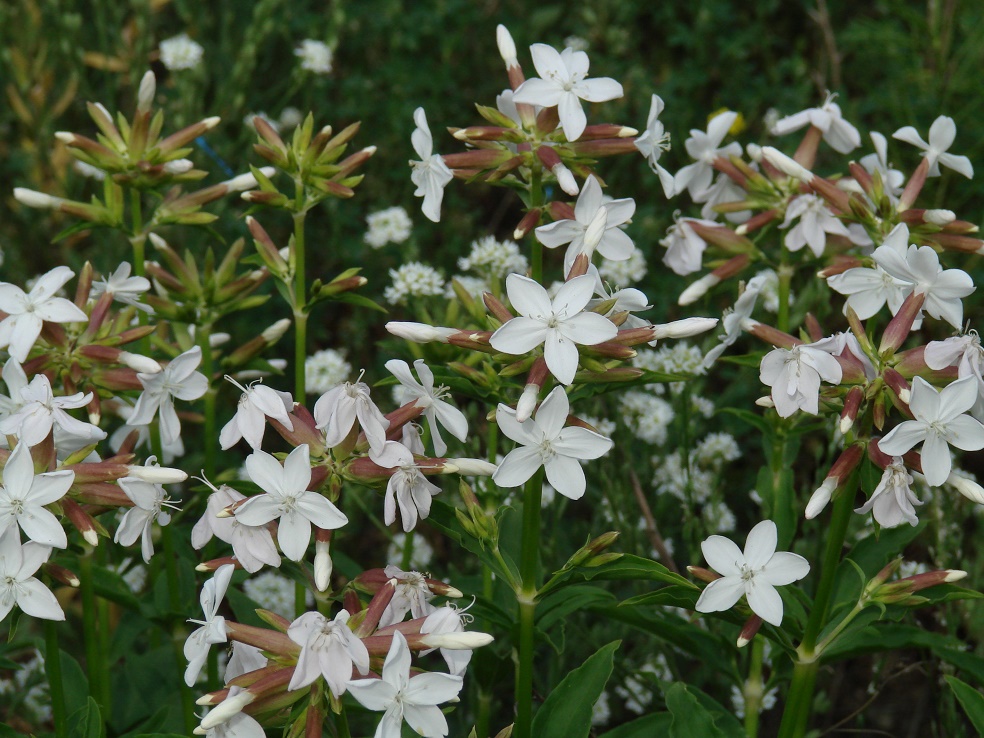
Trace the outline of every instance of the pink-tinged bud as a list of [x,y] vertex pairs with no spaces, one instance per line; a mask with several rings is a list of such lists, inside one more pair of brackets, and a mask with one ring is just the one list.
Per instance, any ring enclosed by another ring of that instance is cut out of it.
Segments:
[[721,157],[717,157],[712,163],[713,167],[727,176],[739,186],[743,189],[747,189],[748,183],[748,179],[729,158]]
[[805,317],[805,323],[806,331],[812,341],[816,342],[822,339],[826,335],[816,317],[812,313],[808,312]]
[[878,439],[874,439],[868,443],[867,451],[869,459],[877,466],[883,470],[893,463],[893,457],[881,451],[878,445]]
[[769,223],[778,219],[779,212],[775,209],[771,209],[755,214],[744,223],[735,228],[736,235],[744,236],[760,228]]
[[17,201],[28,207],[39,209],[54,209],[59,207],[65,200],[61,198],[54,197],[41,192],[25,188],[18,187],[14,189],[14,196]]
[[61,503],[63,511],[73,525],[78,530],[89,545],[94,546],[98,546],[98,536],[95,519],[87,512],[73,499],[69,497],[63,497]]
[[539,225],[542,212],[541,208],[533,208],[524,215],[514,230],[513,235],[514,240],[519,241],[523,239],[527,234]]
[[824,481],[819,488],[815,490],[806,508],[805,515],[806,519],[813,519],[824,509],[829,502],[837,486],[838,481],[836,478],[828,477]]
[[837,211],[844,213],[848,213],[852,211],[849,197],[844,191],[840,189],[831,181],[822,177],[816,176],[809,182],[810,187],[833,208]]
[[850,389],[844,401],[844,406],[840,416],[839,430],[842,434],[846,434],[853,426],[858,414],[860,406],[864,393],[860,386],[855,386]]
[[94,103],[88,102],[87,109],[91,117],[101,131],[112,143],[120,152],[126,150],[126,145],[114,123],[112,115],[109,112],[101,103]]
[[615,341],[610,341],[588,346],[581,346],[582,356],[595,356],[623,360],[623,361],[637,357],[637,352],[630,348]]
[[883,371],[882,375],[886,385],[894,392],[896,396],[903,404],[908,405],[911,397],[911,389],[909,384],[903,376],[896,370],[890,367],[886,367]]
[[507,69],[518,68],[517,50],[513,39],[507,28],[503,25],[499,24],[496,29],[496,40],[499,53]]
[[330,539],[322,540],[316,538],[315,543],[314,577],[315,585],[320,592],[324,592],[329,588],[333,565],[330,553]]
[[719,320],[715,318],[703,318],[697,317],[678,320],[667,324],[653,326],[653,337],[657,340],[668,338],[672,339],[691,337],[711,330],[718,324]]
[[541,134],[548,135],[554,132],[559,127],[559,111],[557,106],[542,108],[537,115],[535,121],[536,127]]
[[502,302],[497,299],[490,291],[483,294],[483,300],[490,313],[498,320],[502,323],[507,322],[515,317]]
[[[590,256],[586,253],[580,253],[574,260],[564,280],[569,281],[577,277],[587,274],[590,264]],[[614,306],[615,302],[613,299],[610,306],[603,311],[595,310],[601,314],[604,314]]]
[[885,329],[879,349],[879,353],[883,358],[892,355],[904,342],[908,336],[915,319],[919,314],[925,300],[925,292],[913,292],[907,296],[896,314]]
[[398,580],[390,577],[379,589],[374,595],[365,611],[364,617],[354,630],[355,635],[360,638],[365,638],[372,635],[376,630],[382,615],[394,596]]
[[565,220],[576,220],[574,208],[569,204],[557,201],[552,201],[547,207],[549,214],[554,221]]
[[834,493],[857,467],[864,455],[864,445],[859,443],[847,447],[832,465],[822,485],[814,493],[806,508],[806,519],[813,519],[824,509]]
[[241,562],[233,556],[226,556],[199,563],[195,568],[196,571],[204,573],[215,572],[222,566],[227,565],[234,565],[238,570],[242,568]]
[[472,126],[462,129],[449,129],[455,139],[466,142],[473,141],[505,141],[513,143],[519,143],[525,140],[525,133],[519,129],[502,126]]
[[900,353],[896,355],[895,369],[905,377],[910,378],[923,373],[930,371],[930,367],[925,363],[925,346],[918,346]]
[[230,640],[238,641],[270,652],[280,656],[298,656],[301,648],[295,643],[283,632],[279,632],[265,628],[241,624],[230,620],[225,621],[228,636]]
[[525,422],[531,415],[537,404],[538,397],[540,386],[536,384],[527,384],[516,406],[516,420],[521,423]]
[[736,643],[738,648],[742,648],[752,641],[757,634],[763,622],[761,617],[753,614],[746,622],[743,626]]
[[808,184],[814,179],[816,175],[801,164],[773,147],[766,146],[761,148],[761,153],[763,160],[767,162],[780,172],[792,178]]
[[478,170],[493,169],[504,163],[514,156],[508,149],[490,148],[488,149],[475,149],[460,153],[447,154],[442,156],[444,162],[451,170]]
[[629,382],[639,378],[644,374],[643,370],[632,367],[615,367],[602,372],[579,371],[576,375],[578,382],[588,384],[623,382]]
[[967,576],[967,572],[962,570],[951,570],[947,569],[921,573],[900,579],[899,582],[906,582],[910,583],[910,591],[914,592],[934,586],[946,583],[951,583],[962,580]]
[[284,207],[290,200],[286,196],[278,192],[268,192],[257,190],[250,190],[241,193],[240,198],[245,201],[250,203],[272,207]]
[[833,263],[822,269],[817,272],[817,276],[822,279],[826,279],[832,276],[843,273],[850,269],[863,266],[863,261],[857,257],[839,254],[834,256]]
[[873,189],[873,181],[870,174],[858,163],[853,161],[848,164],[850,173],[854,180],[865,193],[871,193]]
[[80,587],[80,579],[74,572],[62,566],[48,562],[43,565],[44,572],[56,580],[69,587],[76,588]]
[[609,138],[590,140],[579,139],[567,146],[578,156],[591,159],[609,156],[615,156],[629,154],[639,154],[633,138]]
[[402,322],[390,321],[385,326],[386,330],[393,335],[415,343],[424,343],[435,342],[448,343],[448,338],[456,333],[460,333],[459,329],[442,327],[436,327],[421,323],[411,322]]
[[77,501],[83,504],[89,504],[110,507],[133,507],[133,501],[115,484],[104,482],[95,482],[74,486],[77,492],[74,496]]
[[229,697],[211,710],[203,719],[199,727],[206,731],[229,720],[242,712],[244,708],[256,699],[256,695],[246,689],[234,695]]
[[944,249],[964,253],[972,253],[979,254],[984,252],[984,241],[978,238],[954,233],[941,233],[943,232],[930,235],[927,240],[934,242]]
[[788,349],[804,343],[799,339],[775,328],[753,320],[749,320],[742,325],[743,329],[768,344],[777,347]]
[[639,135],[639,131],[634,128],[617,124],[604,123],[586,126],[578,142],[588,141],[598,139],[609,139],[613,138],[634,139]]
[[967,498],[978,504],[984,505],[984,489],[976,482],[969,478],[951,471],[946,482]]
[[813,167],[820,141],[823,135],[823,131],[816,126],[811,125],[805,133],[794,155],[795,161],[808,168]]
[[925,183],[930,167],[929,159],[924,157],[920,162],[916,169],[910,177],[899,199],[897,207],[897,212],[903,212],[909,209],[915,201]]
[[158,144],[157,148],[160,153],[164,155],[183,147],[189,142],[203,135],[215,127],[222,120],[218,117],[210,117],[191,125],[172,134],[164,139]]
[[694,232],[704,240],[729,252],[747,255],[756,250],[755,244],[728,227],[720,226],[708,226],[695,221],[688,221],[688,225],[692,228]]
[[706,583],[710,583],[718,579],[722,578],[721,575],[705,568],[694,566],[687,566],[688,572],[695,578]]

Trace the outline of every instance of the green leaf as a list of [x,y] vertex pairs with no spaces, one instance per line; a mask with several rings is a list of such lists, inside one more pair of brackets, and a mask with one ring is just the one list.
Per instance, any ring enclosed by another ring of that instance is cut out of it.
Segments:
[[88,697],[86,705],[67,717],[67,735],[71,738],[104,738],[104,727],[98,705],[92,697]]
[[972,723],[980,735],[984,735],[984,695],[969,685],[953,676],[945,676],[946,680]]
[[670,606],[693,610],[695,605],[701,594],[700,590],[689,587],[684,587],[677,585],[671,585],[649,593],[630,598],[620,603],[619,607],[642,607],[649,608],[663,606]]
[[609,580],[654,580],[691,588],[696,591],[697,587],[680,575],[674,573],[662,564],[642,557],[626,554],[613,561],[594,567],[577,567],[559,572],[556,578],[543,587],[539,593],[541,597],[547,593],[555,590],[574,580],[590,580],[594,579]]
[[621,642],[615,641],[601,648],[579,667],[568,674],[550,694],[535,715],[532,726],[532,734],[540,738],[587,738],[591,729],[592,708],[604,689],[613,668],[613,656]]
[[740,723],[721,705],[694,687],[689,687],[681,682],[676,682],[665,694],[666,704],[673,718],[669,733],[670,738],[693,738],[697,736],[704,738],[745,738],[745,732]]
[[599,738],[650,738],[667,735],[674,717],[668,712],[650,714],[626,724],[620,726],[599,736]]
[[319,298],[319,300],[326,299],[353,304],[362,307],[378,311],[388,315],[388,310],[374,301],[367,297],[349,292],[344,292],[325,298]]

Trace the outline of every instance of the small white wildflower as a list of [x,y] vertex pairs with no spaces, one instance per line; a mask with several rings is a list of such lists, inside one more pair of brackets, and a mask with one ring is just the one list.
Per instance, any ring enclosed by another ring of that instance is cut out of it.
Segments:
[[379,249],[389,243],[403,243],[410,237],[412,226],[412,222],[406,210],[400,206],[395,206],[369,214],[366,219],[368,229],[363,238],[364,242],[373,248]]
[[528,268],[528,261],[521,253],[518,244],[510,240],[498,241],[492,236],[486,236],[471,243],[471,250],[468,256],[459,258],[458,267],[464,271],[472,271],[485,278],[491,280],[503,279],[510,273],[525,274]]
[[627,260],[617,261],[603,259],[598,269],[601,276],[604,280],[623,288],[640,281],[644,278],[647,272],[647,264],[642,249],[635,249]]
[[[244,581],[242,585],[245,594],[262,608],[288,618],[293,618],[295,603],[294,599],[295,593],[294,584],[292,580],[274,570],[268,570]],[[313,605],[313,595],[308,591],[308,606]]]
[[445,288],[444,295],[447,299],[456,299],[456,295],[454,288],[453,281],[458,282],[464,289],[467,293],[477,300],[481,300],[484,293],[491,291],[491,286],[484,278],[465,275],[454,275],[453,280],[449,280]]
[[592,707],[591,725],[596,726],[602,726],[608,723],[611,717],[611,710],[609,704],[609,700],[608,693],[603,691]]
[[388,271],[393,283],[383,291],[386,299],[390,304],[399,304],[405,302],[407,297],[435,296],[443,294],[444,280],[436,269],[420,262],[408,262],[397,269]]
[[693,396],[691,399],[691,405],[695,412],[706,418],[710,418],[715,413],[715,406],[712,400],[698,396]]
[[333,68],[333,49],[321,40],[305,39],[293,53],[301,59],[301,69],[319,74],[329,74]]
[[741,455],[740,449],[736,440],[732,435],[722,432],[715,432],[707,435],[698,443],[694,451],[694,459],[699,465],[706,467],[719,468],[728,462],[737,460]]
[[715,476],[709,471],[692,464],[688,472],[681,453],[677,452],[663,457],[655,456],[653,460],[656,471],[653,483],[657,493],[671,495],[681,500],[702,504],[706,503],[715,485]]
[[278,120],[280,130],[292,129],[301,124],[304,118],[303,113],[297,108],[289,105],[282,110]]
[[[434,552],[433,548],[426,538],[418,534],[413,537],[411,556],[409,564],[411,569],[424,570],[429,566],[433,558]],[[387,561],[402,561],[404,548],[406,541],[406,535],[401,532],[395,534],[387,550]]]
[[204,52],[203,46],[192,40],[187,34],[182,34],[162,41],[159,46],[161,63],[170,71],[176,71],[192,69],[198,66],[202,60]]
[[328,348],[314,353],[305,359],[305,377],[307,393],[321,395],[348,379],[352,371],[352,367],[346,360],[343,353],[337,350]]
[[707,529],[715,533],[723,533],[735,530],[736,519],[734,514],[723,501],[719,501],[715,500],[704,506],[702,512],[702,516]]
[[587,51],[589,47],[589,42],[581,36],[571,35],[564,39],[563,43],[566,48],[572,49],[575,51]]
[[667,439],[668,428],[674,417],[674,412],[672,406],[661,398],[649,393],[638,390],[626,392],[620,399],[620,408],[627,425],[634,435],[644,442],[655,445],[662,445]]

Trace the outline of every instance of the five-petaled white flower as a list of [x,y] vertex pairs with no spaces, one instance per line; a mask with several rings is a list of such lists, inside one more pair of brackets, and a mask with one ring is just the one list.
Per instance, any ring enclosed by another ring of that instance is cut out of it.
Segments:
[[690,225],[694,223],[710,227],[716,227],[720,225],[713,221],[688,218],[677,218],[673,226],[668,229],[667,234],[659,243],[667,249],[662,260],[674,273],[684,276],[700,270],[702,265],[702,257],[707,245],[703,238]]
[[860,146],[861,141],[858,129],[843,118],[840,108],[834,101],[836,94],[829,94],[821,107],[807,109],[781,119],[775,123],[771,130],[772,135],[784,135],[810,124],[822,131],[824,140],[837,152],[845,154]]
[[548,482],[561,494],[571,499],[579,499],[585,493],[586,481],[580,460],[599,458],[610,450],[613,444],[611,439],[579,426],[564,427],[571,406],[563,387],[556,387],[541,404],[534,416],[521,423],[516,420],[516,410],[500,403],[496,413],[496,421],[504,434],[521,445],[509,452],[493,475],[493,482],[502,487],[517,487],[528,481],[539,468],[544,467]]
[[563,284],[552,301],[542,286],[534,280],[511,273],[506,280],[507,293],[513,308],[521,315],[506,322],[491,336],[490,343],[494,350],[522,356],[543,343],[545,360],[549,370],[558,381],[566,385],[572,384],[579,360],[577,345],[595,345],[615,338],[618,330],[611,321],[596,313],[583,312],[594,293],[594,278],[586,273]]
[[260,448],[266,427],[266,416],[270,417],[282,424],[288,430],[293,430],[293,424],[288,414],[293,408],[293,400],[290,393],[279,391],[256,382],[244,387],[227,374],[226,379],[242,391],[238,404],[236,414],[222,429],[219,440],[222,450],[228,450],[243,437],[254,450]]
[[127,422],[133,426],[148,425],[159,412],[159,418],[162,443],[173,444],[180,437],[181,427],[173,402],[174,398],[184,401],[192,401],[200,398],[207,392],[209,382],[205,375],[195,371],[201,362],[202,357],[200,347],[196,346],[176,357],[161,372],[154,374],[138,373],[137,376],[145,390],[138,399],[133,411]]
[[434,374],[422,359],[415,360],[414,366],[420,378],[419,382],[414,378],[407,363],[401,360],[394,359],[386,362],[385,366],[414,398],[415,406],[423,409],[430,428],[436,455],[444,456],[447,451],[447,446],[440,433],[439,425],[443,425],[459,441],[465,441],[467,434],[467,420],[462,412],[443,399],[449,395],[447,388],[442,386],[434,388]]
[[670,150],[670,135],[666,133],[663,123],[658,119],[665,105],[659,95],[653,94],[646,129],[635,141],[635,146],[647,160],[652,171],[657,174],[664,190],[664,194],[668,198],[672,197],[675,191],[674,176],[658,163],[663,152]]
[[63,323],[88,321],[88,316],[72,302],[55,294],[75,273],[67,267],[60,265],[38,278],[30,292],[26,293],[20,288],[10,283],[0,282],[0,311],[8,314],[0,323],[0,348],[7,347],[10,355],[20,363],[24,362],[40,333],[44,321]]
[[261,526],[279,517],[278,541],[285,557],[297,562],[303,557],[310,540],[312,523],[323,529],[336,529],[345,525],[349,519],[321,493],[308,490],[311,479],[310,454],[308,444],[301,444],[286,457],[283,467],[272,454],[257,450],[246,458],[246,469],[250,478],[267,493],[252,497],[235,510],[235,516],[241,522],[251,526]]
[[[873,316],[887,303],[892,314],[896,314],[907,296],[912,290],[912,283],[898,278],[883,269],[876,260],[874,268],[859,267],[851,268],[840,274],[830,276],[827,280],[828,285],[837,292],[847,296],[844,308],[845,313],[848,307],[855,311],[860,319],[865,320]],[[885,238],[881,246],[876,250],[881,254],[880,259],[885,260],[889,251],[894,251],[903,262],[909,248],[909,233],[906,224],[898,224]]]
[[33,460],[27,443],[21,440],[10,455],[3,470],[0,491],[0,532],[20,527],[30,539],[42,545],[63,548],[67,548],[67,539],[64,529],[54,514],[44,507],[62,498],[73,484],[76,473],[69,470],[52,471],[36,475]]
[[103,280],[93,280],[90,298],[97,299],[104,293],[111,294],[114,300],[152,314],[154,310],[151,306],[141,302],[141,296],[150,289],[151,285],[147,278],[138,276],[130,277],[131,265],[127,262],[122,262],[114,273]]
[[897,200],[898,195],[902,192],[905,176],[900,170],[894,169],[888,160],[887,151],[887,140],[883,134],[871,131],[870,136],[875,149],[874,153],[861,157],[859,164],[872,174],[878,173],[881,178],[885,191],[894,204]]
[[678,170],[674,178],[674,192],[680,194],[685,189],[689,191],[692,197],[710,187],[714,176],[713,161],[719,157],[741,156],[742,150],[740,143],[733,142],[722,148],[721,144],[739,115],[735,112],[727,111],[714,116],[709,122],[706,132],[696,129],[690,130],[690,136],[685,142],[685,147],[689,155],[697,161]]
[[325,393],[316,402],[313,413],[318,428],[325,431],[327,447],[332,448],[345,441],[357,420],[365,433],[370,447],[370,457],[375,458],[383,453],[389,421],[372,401],[370,397],[370,388],[363,382],[344,382]]
[[353,697],[366,708],[373,711],[385,711],[373,738],[400,738],[404,719],[418,734],[429,738],[442,738],[448,735],[448,724],[438,705],[455,698],[463,687],[462,677],[429,671],[410,677],[411,655],[405,637],[397,630],[393,635],[393,641],[383,665],[382,679],[364,679],[349,681],[348,688]]
[[973,178],[973,167],[968,157],[946,153],[954,141],[956,133],[956,127],[952,118],[945,116],[939,116],[932,124],[929,131],[929,142],[924,141],[913,126],[906,126],[893,133],[893,138],[898,139],[922,149],[926,152],[924,156],[929,163],[928,176],[934,177],[940,175],[940,165],[950,168],[968,178]]
[[31,446],[40,444],[55,427],[73,440],[76,447],[104,439],[106,433],[93,424],[84,422],[70,416],[65,410],[85,407],[92,399],[92,393],[79,393],[66,397],[54,397],[49,379],[43,374],[37,374],[26,387],[20,388],[19,397],[10,399],[20,404],[17,410],[0,421],[0,434],[15,435],[23,442]]
[[958,378],[973,377],[977,380],[978,398],[972,411],[975,416],[980,418],[984,403],[984,348],[981,343],[980,337],[976,331],[972,330],[966,334],[951,337],[941,341],[931,341],[925,348],[924,356],[927,366],[934,370],[941,370],[954,364],[958,365]]
[[513,102],[548,107],[558,107],[558,116],[565,136],[569,142],[575,141],[583,134],[587,121],[580,101],[603,102],[623,97],[622,85],[610,77],[586,79],[589,67],[589,59],[585,52],[567,48],[562,52],[544,44],[533,44],[530,48],[534,66],[540,77],[526,80],[514,93]]
[[831,354],[810,345],[798,345],[790,349],[777,348],[763,357],[760,369],[760,381],[772,388],[771,396],[780,417],[790,417],[798,408],[814,415],[818,413],[820,383],[821,379],[831,384],[839,384],[843,375],[842,367]]
[[183,650],[184,656],[189,662],[184,675],[185,683],[192,687],[196,683],[202,667],[206,662],[211,645],[228,642],[228,637],[224,618],[217,613],[236,567],[231,564],[225,564],[217,569],[213,578],[204,584],[199,597],[205,620],[188,620],[200,626],[187,637]]
[[343,609],[331,621],[316,611],[304,613],[292,622],[287,631],[289,638],[301,647],[301,652],[288,689],[292,691],[310,685],[320,676],[324,677],[333,695],[339,698],[346,692],[347,684],[352,677],[354,667],[364,676],[368,674],[370,661],[368,651],[362,640],[355,636],[348,624],[350,613]]
[[59,621],[65,620],[65,615],[56,598],[39,579],[33,576],[50,555],[52,548],[32,541],[22,545],[16,528],[8,528],[0,537],[0,622],[4,619],[16,604],[25,614],[38,618]]
[[[118,480],[118,484],[135,505],[127,511],[121,520],[113,541],[127,547],[136,542],[137,538],[141,538],[141,550],[144,561],[149,563],[154,553],[152,534],[152,525],[155,520],[162,526],[169,525],[171,515],[164,508],[178,509],[167,494],[162,485],[145,481],[135,477],[127,477]],[[147,459],[146,466],[156,465],[156,458],[152,456]]]
[[[464,632],[464,624],[472,621],[472,615],[464,613],[466,608],[460,610],[452,604],[447,604],[435,610],[427,616],[420,629],[421,634],[434,634],[438,635],[458,633]],[[472,656],[472,649],[460,649],[440,648],[441,654],[445,660],[452,675],[463,676]],[[422,657],[431,651],[421,651]]]
[[[429,587],[424,574],[416,571],[404,571],[393,565],[389,565],[384,568],[384,573],[387,579],[396,579],[395,594],[381,616],[379,622],[379,628],[384,628],[402,621],[408,611],[414,619],[425,617],[436,609],[429,601],[435,596]],[[461,596],[459,591],[456,596]]]
[[191,541],[194,549],[201,549],[206,545],[213,535],[232,546],[234,555],[247,572],[254,573],[260,570],[264,564],[276,567],[280,566],[281,560],[270,532],[266,525],[254,526],[247,525],[235,517],[219,517],[219,513],[237,502],[247,499],[245,495],[226,485],[215,488],[208,480],[202,479],[213,491],[208,500],[206,511],[193,528]]
[[727,610],[734,606],[744,593],[751,610],[765,621],[777,627],[781,625],[783,614],[783,602],[775,588],[804,578],[810,572],[810,565],[802,556],[789,552],[777,552],[777,527],[773,521],[765,520],[754,526],[747,536],[744,552],[733,542],[724,536],[712,535],[701,544],[702,551],[709,566],[723,576],[706,586],[695,606],[696,611],[707,613]]
[[785,218],[780,228],[788,228],[797,217],[801,220],[787,232],[783,242],[789,251],[794,252],[801,249],[807,244],[816,257],[822,256],[825,249],[827,234],[838,235],[853,240],[853,235],[842,222],[832,214],[822,199],[814,195],[804,194],[794,199],[787,208]]
[[[384,522],[389,525],[395,522],[398,506],[404,531],[408,532],[416,526],[418,515],[422,519],[429,515],[431,507],[431,498],[441,491],[439,487],[429,481],[415,462],[412,451],[400,442],[388,441],[385,454],[387,468],[396,468],[387,484],[384,502]],[[411,430],[410,440],[419,442],[419,437],[415,439]]]
[[914,526],[919,522],[913,505],[923,504],[911,489],[913,478],[908,472],[900,456],[894,456],[891,463],[886,467],[878,484],[867,502],[854,512],[861,514],[872,512],[874,518],[882,527],[889,528],[897,526],[904,521]]
[[721,343],[709,350],[702,362],[702,367],[709,368],[722,355],[727,348],[734,344],[751,321],[751,315],[761,292],[767,287],[767,276],[762,273],[752,278],[746,285],[744,290],[731,309],[725,311],[721,321],[725,332],[719,335]]
[[903,421],[878,442],[879,449],[892,456],[899,456],[907,452],[918,443],[922,442],[921,457],[922,469],[928,483],[933,486],[941,486],[950,474],[952,463],[949,445],[967,451],[976,451],[984,448],[984,426],[977,420],[965,414],[975,404],[978,392],[975,377],[967,377],[955,381],[938,391],[921,377],[914,377],[909,407],[915,419]]
[[453,178],[453,174],[439,154],[433,153],[433,140],[427,122],[425,112],[421,106],[414,111],[414,120],[417,127],[412,134],[411,141],[416,154],[420,157],[419,161],[411,160],[411,181],[417,188],[413,195],[423,197],[422,211],[427,218],[434,222],[440,222],[440,211],[445,187]]
[[622,261],[630,258],[635,248],[633,242],[620,227],[631,218],[635,210],[635,202],[631,197],[604,202],[604,196],[600,183],[594,175],[589,175],[574,207],[575,218],[561,220],[536,228],[535,233],[538,240],[550,249],[565,244],[569,244],[564,261],[565,274],[578,256],[583,253],[590,259],[594,251],[613,261]]

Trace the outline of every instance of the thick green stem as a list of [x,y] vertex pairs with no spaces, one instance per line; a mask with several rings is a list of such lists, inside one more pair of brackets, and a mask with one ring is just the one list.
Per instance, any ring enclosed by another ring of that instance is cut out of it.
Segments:
[[79,573],[82,604],[84,643],[86,658],[86,669],[89,682],[89,693],[96,701],[103,715],[108,714],[108,705],[102,704],[106,690],[102,682],[105,671],[102,662],[107,654],[103,651],[97,622],[98,612],[96,602],[93,567],[91,554],[79,556]]
[[747,738],[754,738],[758,735],[759,719],[763,699],[764,687],[762,676],[762,670],[764,651],[764,640],[760,637],[754,637],[751,644],[749,672],[743,692],[745,703],[745,715],[744,722]]
[[204,396],[205,416],[204,430],[205,434],[204,449],[205,454],[204,471],[206,478],[213,478],[216,472],[216,464],[218,449],[218,433],[216,427],[216,407],[217,389],[214,385],[215,379],[214,358],[211,343],[212,324],[207,324],[198,327],[196,335],[198,344],[202,353],[202,368],[208,382],[208,388]]
[[52,709],[52,714],[56,735],[67,735],[67,715],[60,653],[57,621],[45,620],[45,636],[46,648],[45,669],[48,680]]
[[412,530],[405,533],[401,559],[401,568],[405,571],[410,571],[414,545],[414,531]]
[[856,473],[849,479],[840,496],[834,500],[832,518],[827,532],[825,549],[821,571],[821,577],[801,644],[797,649],[799,659],[796,663],[779,733],[779,738],[802,738],[805,734],[812,708],[813,689],[819,664],[819,654],[817,650],[817,639],[825,624],[834,587],[835,578],[854,503],[854,490],[857,477]]
[[305,213],[301,211],[294,214],[294,295],[293,315],[295,323],[295,401],[304,402],[306,396],[305,365],[307,354],[307,305],[306,300],[307,292],[305,258],[305,242],[304,231]]
[[520,565],[521,581],[520,589],[516,594],[519,607],[519,659],[516,686],[516,719],[514,735],[518,738],[532,738],[533,663],[534,653],[534,629],[540,546],[540,525],[543,470],[541,469],[527,482],[524,492],[521,561]]
[[[542,184],[542,171],[538,166],[534,166],[531,171],[530,184],[530,207],[535,208],[542,207],[544,200],[544,196]],[[543,246],[536,238],[532,238],[531,266],[531,276],[534,281],[542,284],[543,278]]]
[[784,249],[783,254],[783,260],[778,269],[778,299],[777,326],[778,330],[788,333],[790,320],[789,307],[789,301],[791,280],[793,275],[793,269],[785,261],[786,252]]
[[478,704],[475,731],[477,736],[485,737],[490,735],[490,731],[492,704],[492,694],[481,690],[480,687],[478,695]]
[[347,716],[347,712],[343,706],[340,712],[338,713],[336,721],[336,726],[338,730],[338,738],[351,738],[351,734]]

